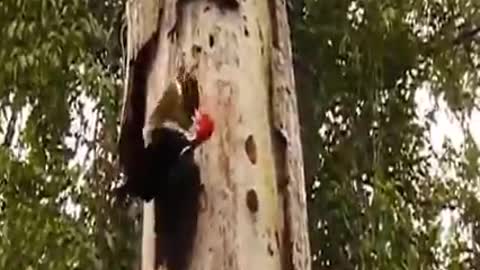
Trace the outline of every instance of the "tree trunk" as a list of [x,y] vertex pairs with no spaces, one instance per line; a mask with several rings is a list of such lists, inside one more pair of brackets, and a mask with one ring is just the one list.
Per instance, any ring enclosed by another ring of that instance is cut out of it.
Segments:
[[[196,159],[200,167],[203,190],[200,196],[201,204],[198,215],[198,224],[188,269],[310,269],[310,257],[307,226],[305,190],[296,98],[293,75],[290,43],[285,1],[280,0],[258,1],[239,1],[237,6],[235,0],[178,0],[138,0],[129,2],[127,8],[128,29],[127,55],[128,61],[121,135],[139,131],[139,124],[129,123],[125,120],[137,104],[130,96],[141,87],[132,78],[135,71],[146,73],[146,100],[144,132],[148,132],[155,124],[151,116],[157,102],[167,85],[183,68],[195,76],[199,83],[200,106],[214,117],[215,131],[211,139],[197,150]],[[145,204],[144,209],[144,220],[142,270],[157,269],[156,250],[170,248],[156,246],[153,219],[155,215],[153,204]]]

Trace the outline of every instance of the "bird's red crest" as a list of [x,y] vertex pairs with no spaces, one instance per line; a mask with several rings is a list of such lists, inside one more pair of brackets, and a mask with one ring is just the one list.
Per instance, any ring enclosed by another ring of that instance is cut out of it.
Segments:
[[208,114],[198,111],[196,111],[195,116],[195,137],[199,142],[203,142],[209,139],[213,133],[214,129],[214,123],[212,119]]

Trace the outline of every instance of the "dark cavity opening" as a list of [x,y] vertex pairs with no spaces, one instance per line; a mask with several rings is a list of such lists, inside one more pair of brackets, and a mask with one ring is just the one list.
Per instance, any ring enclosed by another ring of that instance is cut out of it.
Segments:
[[253,213],[259,212],[258,211],[259,207],[259,203],[257,194],[254,189],[250,189],[247,193],[246,199],[246,203],[249,210]]
[[209,36],[209,46],[212,48],[213,47],[215,43],[214,37],[211,33]]
[[182,81],[181,80],[182,88],[182,92],[184,107],[185,111],[191,116],[193,116],[195,111],[198,109],[199,105],[199,88],[198,81],[194,75],[190,73],[186,73]]
[[256,144],[254,139],[252,135],[249,135],[247,138],[246,142],[245,140],[245,151],[249,159],[252,164],[256,164],[257,160],[257,153]]

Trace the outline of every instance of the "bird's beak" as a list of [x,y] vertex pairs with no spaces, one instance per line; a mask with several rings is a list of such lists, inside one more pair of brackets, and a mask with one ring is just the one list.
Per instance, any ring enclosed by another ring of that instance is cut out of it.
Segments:
[[182,86],[179,80],[177,79],[176,78],[175,82],[177,93],[181,95],[183,90],[182,91]]
[[201,116],[200,110],[196,109],[195,108],[194,114],[191,118],[193,122],[197,122],[197,120],[199,120]]

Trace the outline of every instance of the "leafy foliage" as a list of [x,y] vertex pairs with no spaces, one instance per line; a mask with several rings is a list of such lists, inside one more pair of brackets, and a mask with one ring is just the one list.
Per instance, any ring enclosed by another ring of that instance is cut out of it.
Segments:
[[[471,269],[478,255],[478,245],[468,249],[459,237],[447,248],[443,244],[438,216],[445,209],[453,209],[462,213],[462,227],[455,234],[479,222],[473,208],[479,201],[475,195],[478,190],[478,149],[472,139],[466,140],[460,152],[446,144],[439,160],[427,134],[435,118],[420,119],[416,113],[416,95],[427,87],[436,98],[445,99],[450,109],[465,123],[477,104],[479,45],[474,35],[467,35],[480,26],[479,2],[466,0],[422,1],[397,0],[377,1],[306,1],[302,4],[293,4],[291,12],[297,77],[302,88],[299,92],[301,106],[314,97],[317,104],[302,112],[310,138],[308,148],[316,154],[306,154],[307,164],[313,164],[309,192],[310,199],[309,208],[314,269],[444,269]],[[439,166],[445,166],[457,173],[451,177],[434,171]]]
[[113,206],[109,194],[110,184],[117,175],[115,164],[115,152],[117,125],[121,87],[121,49],[119,40],[121,28],[122,1],[46,1],[6,0],[0,2],[0,25],[5,26],[0,28],[0,109],[0,137],[3,141],[0,150],[1,209],[0,214],[0,269],[129,269],[136,247],[134,239],[135,229],[133,220]]

